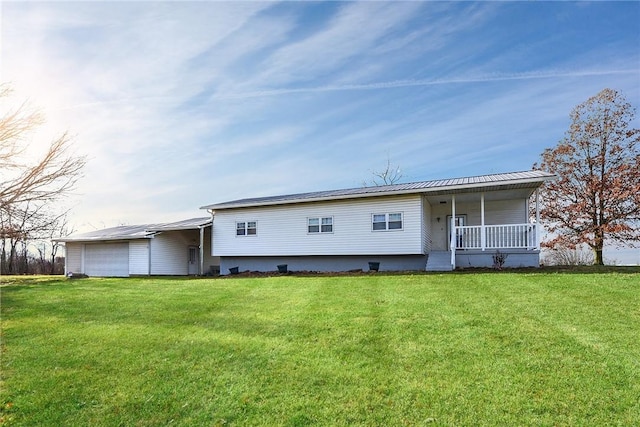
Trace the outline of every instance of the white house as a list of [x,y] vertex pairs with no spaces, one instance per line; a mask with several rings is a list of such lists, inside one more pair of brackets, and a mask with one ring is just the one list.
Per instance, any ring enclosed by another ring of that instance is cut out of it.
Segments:
[[230,271],[275,271],[279,265],[287,265],[288,270],[303,271],[346,271],[379,266],[379,270],[450,270],[454,268],[493,266],[496,251],[506,255],[505,267],[539,266],[539,221],[529,219],[537,216],[537,205],[530,207],[528,202],[541,184],[555,176],[542,171],[527,171],[402,184],[237,200],[201,207],[211,213],[213,219],[211,255],[220,258],[220,271],[224,274]]
[[211,246],[211,217],[190,219],[173,223],[121,226],[55,239],[66,244],[65,273],[79,273],[95,277],[107,276],[116,277],[123,277],[141,275],[200,275],[219,270],[219,258],[212,256],[210,252],[203,249]]

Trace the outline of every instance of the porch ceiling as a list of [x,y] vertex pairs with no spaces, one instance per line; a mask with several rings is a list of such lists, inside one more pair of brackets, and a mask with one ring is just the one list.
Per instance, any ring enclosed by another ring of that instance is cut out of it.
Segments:
[[529,198],[536,188],[513,185],[506,189],[504,185],[496,188],[488,187],[470,190],[446,191],[425,194],[430,204],[438,204],[442,202],[450,203],[452,194],[456,195],[456,202],[479,202],[481,198],[481,193],[485,192],[485,201],[491,201],[517,199]]

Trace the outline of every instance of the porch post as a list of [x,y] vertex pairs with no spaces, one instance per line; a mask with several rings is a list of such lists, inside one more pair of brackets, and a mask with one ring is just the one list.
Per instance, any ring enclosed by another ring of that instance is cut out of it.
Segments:
[[205,227],[201,225],[200,230],[199,252],[199,275],[201,276],[203,275],[204,265],[203,254],[204,256],[204,233]]
[[[85,256],[86,244],[82,243],[84,244],[81,244],[81,272],[79,273],[86,274],[85,269]],[[67,256],[65,253],[65,263],[66,261]]]
[[450,241],[451,261],[452,269],[455,270],[456,262],[456,240],[457,242],[456,235],[456,208],[455,195],[452,195],[452,205],[451,224],[451,228],[450,226],[451,232]]
[[67,248],[67,242],[64,242],[64,245],[61,245],[63,249],[65,258],[64,272],[64,276],[67,277],[68,277],[69,270],[68,267],[68,262],[69,258],[66,256]]
[[485,218],[485,194],[483,191],[481,194],[481,250],[485,252],[486,242]]
[[540,214],[539,207],[540,201],[539,188],[536,188],[536,217],[535,232],[535,236],[536,240],[535,245],[536,250],[540,250],[540,237],[541,233],[540,220]]

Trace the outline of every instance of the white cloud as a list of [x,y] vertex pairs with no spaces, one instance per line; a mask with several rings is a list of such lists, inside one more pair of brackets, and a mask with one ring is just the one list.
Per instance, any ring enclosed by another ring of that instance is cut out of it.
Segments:
[[364,55],[378,44],[381,38],[395,27],[408,21],[422,5],[418,2],[393,3],[373,2],[354,2],[341,4],[342,8],[326,27],[304,39],[288,44],[274,52],[262,65],[264,69],[245,85],[251,88],[262,88],[300,82],[312,81],[317,78],[322,78],[359,56]]

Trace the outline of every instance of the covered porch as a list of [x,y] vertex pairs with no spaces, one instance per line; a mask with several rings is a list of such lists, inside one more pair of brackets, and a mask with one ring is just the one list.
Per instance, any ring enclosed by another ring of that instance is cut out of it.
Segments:
[[[538,189],[537,188],[515,188],[493,191],[483,191],[434,195],[427,196],[430,227],[429,246],[427,252],[432,260],[427,262],[427,269],[448,270],[467,267],[490,267],[494,265],[494,255],[499,252],[509,258],[508,266],[538,266],[540,245],[539,204]],[[534,206],[529,206],[532,198]]]

